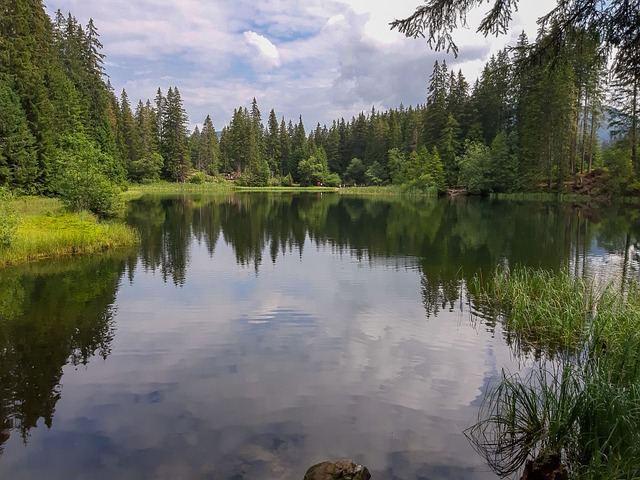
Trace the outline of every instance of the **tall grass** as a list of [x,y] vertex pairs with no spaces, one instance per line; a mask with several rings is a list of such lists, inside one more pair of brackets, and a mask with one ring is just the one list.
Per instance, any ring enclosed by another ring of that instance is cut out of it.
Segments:
[[146,194],[181,193],[186,193],[195,192],[199,193],[214,192],[220,192],[227,193],[233,191],[234,187],[230,182],[223,181],[217,182],[191,183],[181,183],[157,182],[149,184],[135,185],[130,186],[127,190],[121,194],[121,198],[128,200],[134,199]]
[[369,196],[399,196],[403,194],[402,188],[398,186],[369,186],[361,187],[347,186],[339,189],[340,194],[346,195]]
[[571,278],[566,271],[555,274],[541,270],[518,268],[512,270],[499,270],[486,282],[477,276],[470,288],[479,303],[504,321],[506,334],[519,339],[517,343],[544,353],[535,365],[521,374],[503,373],[501,380],[487,395],[479,412],[477,423],[466,432],[472,443],[500,476],[514,474],[527,460],[559,458],[570,478],[638,478],[640,474],[640,287],[633,282],[624,293],[612,284],[597,288],[581,279]]
[[13,205],[19,219],[13,240],[7,248],[0,248],[0,267],[48,257],[96,252],[135,245],[139,242],[139,236],[135,230],[119,221],[101,222],[92,214],[87,212],[73,213],[65,213],[59,200],[36,197],[24,197],[14,200]]
[[592,281],[571,277],[568,272],[562,271],[557,273],[529,268],[516,268],[512,270],[498,268],[487,282],[479,273],[472,280],[468,288],[478,307],[486,315],[501,317],[509,340],[526,351],[532,348],[553,352],[561,348],[575,347],[582,337],[586,325],[593,316],[599,294]]
[[488,196],[493,199],[506,200],[533,201],[554,202],[568,202],[585,201],[585,196],[571,193],[543,192],[521,192],[517,193],[492,193]]

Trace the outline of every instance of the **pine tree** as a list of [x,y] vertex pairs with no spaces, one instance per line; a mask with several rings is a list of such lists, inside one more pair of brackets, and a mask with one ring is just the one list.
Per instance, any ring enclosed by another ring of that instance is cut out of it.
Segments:
[[426,109],[424,111],[423,143],[429,147],[437,145],[447,121],[447,95],[449,86],[447,66],[445,60],[440,64],[436,59],[429,81]]
[[126,92],[123,88],[120,98],[120,112],[117,138],[119,139],[120,157],[130,177],[133,162],[137,159],[139,148],[136,143],[140,137],[135,130],[135,122],[128,97]]
[[266,138],[266,153],[270,171],[274,174],[279,174],[281,171],[281,163],[282,157],[281,140],[279,126],[275,111],[273,108],[269,114]]
[[341,172],[341,167],[340,160],[341,162],[340,147],[340,134],[337,122],[334,120],[330,129],[329,129],[325,147],[324,146],[327,156],[329,171],[336,173]]
[[194,129],[189,138],[189,150],[191,154],[191,163],[194,169],[200,172],[202,172],[204,168],[203,167],[204,162],[202,158],[201,141],[202,139],[200,130],[197,124]]
[[511,64],[506,50],[502,50],[496,56],[492,56],[485,66],[473,92],[473,101],[484,138],[485,143],[489,144],[500,130],[510,130],[513,124],[511,77]]
[[249,125],[248,112],[241,107],[234,110],[232,119],[228,127],[223,132],[223,136],[221,140],[221,148],[224,152],[226,158],[225,162],[229,164],[228,167],[233,168],[238,175],[242,175],[245,169],[249,168],[249,154],[248,150],[249,136]]
[[40,0],[24,0],[20,1],[4,1],[1,7],[0,22],[0,74],[6,74],[12,90],[18,95],[31,134],[35,139],[38,164],[37,182],[36,189],[49,192],[55,152],[56,127],[54,117],[55,108],[51,100],[51,92],[47,89],[48,78],[55,79],[60,78],[56,73],[61,70],[57,53],[54,47],[54,35],[50,18],[45,12]]
[[298,124],[294,128],[291,140],[291,151],[290,162],[288,170],[290,173],[294,173],[297,178],[298,163],[309,156],[306,133],[302,118],[300,115]]
[[208,114],[205,119],[201,133],[200,150],[201,169],[210,175],[215,175],[219,172],[220,164],[220,149],[218,136],[210,116]]
[[279,132],[280,132],[280,142],[281,154],[279,164],[280,168],[279,172],[282,177],[286,175],[292,173],[290,169],[292,148],[291,143],[291,137],[285,121],[284,115],[281,120]]
[[443,168],[445,183],[449,186],[453,186],[457,184],[458,172],[459,170],[456,159],[461,152],[460,131],[459,125],[452,113],[449,113],[446,123],[442,131],[438,144],[438,149]]
[[177,87],[170,88],[167,93],[166,102],[166,111],[164,118],[162,130],[163,134],[163,140],[161,144],[161,149],[164,162],[164,175],[167,179],[180,182],[185,182],[191,168],[188,149],[187,128],[188,118],[184,109],[180,93]]
[[153,181],[158,180],[164,163],[162,157],[159,153],[157,134],[156,113],[148,99],[145,105],[140,100],[137,105],[135,114],[136,150],[133,162],[132,162],[129,173],[131,180],[138,182],[146,180]]
[[0,75],[0,187],[5,186],[25,192],[32,193],[34,188],[38,172],[36,150],[36,140],[29,129],[26,115],[20,103],[19,96],[14,92],[5,76]]

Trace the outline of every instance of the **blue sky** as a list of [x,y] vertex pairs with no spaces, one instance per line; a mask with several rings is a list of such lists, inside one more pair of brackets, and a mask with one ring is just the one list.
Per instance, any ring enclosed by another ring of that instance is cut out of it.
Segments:
[[424,40],[408,39],[389,29],[389,22],[412,13],[421,0],[397,0],[393,2],[378,0],[174,0],[50,0],[45,3],[51,15],[58,9],[72,13],[84,25],[93,17],[101,37],[111,82],[117,92],[126,89],[132,104],[154,98],[158,86],[166,93],[169,86],[179,87],[192,126],[200,124],[209,113],[218,130],[230,121],[234,107],[248,106],[255,96],[265,121],[272,107],[279,117],[296,120],[301,114],[307,129],[343,117],[347,119],[374,106],[380,110],[423,103],[429,76],[434,60],[446,58],[450,68],[461,69],[472,83],[491,54],[508,43],[513,43],[524,28],[533,39],[536,31],[535,19],[552,8],[553,0],[521,1],[520,11],[515,14],[510,33],[497,39],[474,34],[479,19],[489,4],[469,16],[469,28],[458,30],[454,36],[460,48],[459,59],[429,50]]

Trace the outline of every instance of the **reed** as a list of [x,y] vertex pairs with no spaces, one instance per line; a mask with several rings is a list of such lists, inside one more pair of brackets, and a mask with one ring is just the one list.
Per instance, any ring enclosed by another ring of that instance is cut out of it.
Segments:
[[522,347],[526,349],[533,348],[554,351],[560,348],[575,347],[581,339],[585,326],[593,316],[598,294],[593,282],[581,279],[573,279],[566,270],[556,273],[528,268],[516,268],[512,270],[499,268],[486,283],[480,274],[476,275],[469,285],[470,292],[479,306],[484,309],[484,313],[500,317],[508,334]]
[[543,352],[536,363],[522,374],[503,373],[501,380],[486,396],[479,412],[477,423],[465,431],[471,442],[500,476],[514,474],[528,459],[559,458],[570,478],[637,478],[640,474],[640,287],[633,281],[624,292],[611,283],[597,289],[592,282],[572,277],[566,272],[553,273],[540,270],[517,268],[512,270],[499,269],[487,282],[476,276],[469,289],[486,311],[500,318],[508,335],[518,337],[521,344]]

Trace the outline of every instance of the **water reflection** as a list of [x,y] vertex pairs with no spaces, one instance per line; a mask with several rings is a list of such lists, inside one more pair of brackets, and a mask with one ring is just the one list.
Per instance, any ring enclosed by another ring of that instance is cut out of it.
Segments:
[[[0,475],[15,478],[251,478],[300,478],[310,463],[348,455],[369,465],[376,478],[492,478],[460,433],[473,419],[488,384],[512,359],[498,322],[488,317],[481,328],[470,327],[466,283],[478,270],[488,273],[497,265],[523,264],[551,269],[570,268],[582,276],[605,271],[620,277],[637,275],[636,244],[640,230],[635,216],[610,214],[597,218],[565,205],[426,199],[365,199],[325,195],[247,195],[146,197],[131,204],[126,219],[141,230],[142,244],[137,254],[124,258],[81,258],[47,268],[43,264],[3,272],[0,334],[7,353],[1,358],[4,425],[25,434],[42,419],[50,427],[55,408],[57,428],[34,430],[26,452],[7,439]],[[72,366],[111,352],[107,362],[92,362],[90,368],[75,370]],[[43,405],[23,413],[29,395]],[[32,380],[22,368],[47,372]],[[59,390],[64,371],[64,396]],[[614,259],[621,268],[609,268]]]
[[12,430],[18,432],[25,443],[31,429],[42,419],[47,427],[51,427],[56,406],[61,396],[61,378],[64,365],[86,365],[92,356],[98,355],[105,359],[109,354],[114,333],[113,304],[124,265],[124,261],[111,257],[85,257],[73,260],[49,261],[3,271],[0,280],[0,420],[2,427],[0,445],[8,440]]
[[435,289],[424,296],[428,299],[450,296],[455,301],[459,292],[459,279],[467,279],[477,271],[489,272],[498,264],[534,266],[552,270],[572,266],[579,274],[589,274],[605,253],[620,257],[621,273],[637,272],[637,249],[640,230],[640,216],[621,207],[604,215],[578,209],[568,204],[503,202],[461,198],[451,202],[435,199],[366,199],[329,194],[295,195],[244,194],[224,196],[182,196],[159,198],[147,197],[133,203],[127,219],[143,231],[142,263],[145,269],[160,269],[164,279],[170,279],[177,285],[184,284],[185,272],[189,262],[191,236],[204,243],[212,256],[220,236],[232,247],[239,265],[251,265],[258,274],[267,254],[273,264],[281,253],[294,250],[301,255],[307,235],[315,245],[330,246],[336,254],[349,253],[357,258],[379,263],[391,259],[409,262],[410,268],[418,258],[420,270],[427,276],[422,285]]

